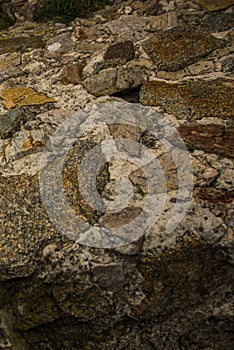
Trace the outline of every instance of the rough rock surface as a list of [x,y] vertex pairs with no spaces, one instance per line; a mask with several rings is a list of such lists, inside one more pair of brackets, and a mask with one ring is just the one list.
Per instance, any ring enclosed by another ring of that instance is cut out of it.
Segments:
[[[125,350],[201,350],[231,350],[233,346],[234,312],[233,308],[234,262],[233,216],[234,212],[233,123],[233,1],[190,0],[126,1],[113,1],[90,18],[78,18],[69,24],[28,22],[19,17],[16,24],[0,32],[0,195],[1,199],[0,230],[0,348],[6,350]],[[69,220],[72,214],[84,223],[79,232]],[[181,217],[179,225],[169,232],[167,224]],[[105,248],[105,242],[125,242],[122,246]],[[44,170],[42,161],[45,148],[50,156]],[[26,1],[15,0],[13,5],[20,8]],[[46,207],[45,194],[51,197],[50,206]],[[118,234],[108,236],[110,227]],[[65,223],[65,235],[58,223]],[[58,139],[50,139],[56,130]],[[64,197],[69,205],[64,211]],[[81,243],[82,237],[92,245]],[[60,156],[65,156],[64,163],[60,163]],[[56,187],[62,184],[62,192]],[[187,171],[191,163],[192,172]]]

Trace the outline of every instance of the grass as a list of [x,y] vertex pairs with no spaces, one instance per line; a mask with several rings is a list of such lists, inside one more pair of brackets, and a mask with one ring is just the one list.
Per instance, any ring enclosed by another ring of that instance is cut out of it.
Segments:
[[42,17],[48,18],[56,20],[59,20],[63,22],[68,22],[72,20],[76,17],[86,17],[99,8],[104,5],[108,3],[108,0],[41,0],[39,1],[42,6]]

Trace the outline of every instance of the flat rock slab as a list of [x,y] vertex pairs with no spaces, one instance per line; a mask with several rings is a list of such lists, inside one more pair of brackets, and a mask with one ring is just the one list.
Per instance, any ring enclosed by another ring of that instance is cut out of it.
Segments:
[[234,4],[234,0],[195,0],[195,2],[206,9],[210,11],[216,11],[224,9],[233,5]]
[[146,18],[134,15],[125,15],[127,16],[123,16],[120,18],[107,23],[105,26],[108,28],[113,35],[117,35],[122,33],[133,32],[142,29],[147,24],[147,20]]
[[177,118],[191,120],[201,119],[203,117],[218,117],[224,119],[232,119],[234,115],[233,108],[234,103],[233,86],[231,83],[218,79],[219,80],[207,81],[192,81],[181,83],[182,84],[176,83],[172,84],[159,81],[153,81],[146,84],[141,88],[140,95],[140,101],[143,105],[158,106],[162,107],[169,113],[174,114]]
[[36,91],[30,88],[24,87],[16,87],[14,88],[4,89],[0,91],[0,98],[3,100],[2,103],[7,109],[10,109],[17,106],[25,106],[38,105],[47,103],[51,102],[55,102],[55,100],[49,97],[42,93]]
[[144,41],[143,46],[145,51],[156,66],[158,70],[174,71],[182,69],[191,64],[206,56],[216,49],[224,46],[224,41],[217,39],[210,34],[205,32],[200,32],[194,27],[185,26],[187,27],[180,26],[182,27],[177,27],[164,31],[160,31]]
[[212,124],[208,125],[203,125],[195,123],[189,123],[187,124],[181,125],[178,129],[179,132],[189,150],[194,150],[199,149],[209,153],[215,153],[221,156],[233,159],[234,157],[234,128],[226,129],[224,126]]
[[2,54],[14,52],[24,52],[29,48],[33,49],[42,48],[44,47],[44,42],[41,36],[35,36],[31,37],[18,37],[6,39],[0,39],[0,54]]

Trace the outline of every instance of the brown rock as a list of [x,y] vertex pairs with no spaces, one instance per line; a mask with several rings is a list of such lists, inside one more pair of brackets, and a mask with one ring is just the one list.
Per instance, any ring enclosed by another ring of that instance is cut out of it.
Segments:
[[132,41],[125,41],[115,44],[112,45],[108,47],[104,55],[104,59],[106,60],[111,59],[119,59],[117,58],[128,60],[133,59],[135,55],[134,48]]
[[203,125],[195,123],[190,123],[182,125],[178,128],[179,132],[189,150],[201,149],[202,150],[209,153],[215,153],[228,158],[234,158],[234,128],[227,129],[226,130],[224,126],[212,124],[208,125]]
[[141,29],[147,24],[147,20],[144,18],[139,16],[133,15],[125,15],[120,18],[107,23],[106,26],[111,32],[113,35],[118,34],[129,32],[133,32]]
[[194,197],[201,200],[213,203],[221,203],[223,204],[228,203],[232,203],[234,200],[234,191],[230,191],[217,189],[209,187],[207,188],[198,188],[194,190]]
[[140,96],[140,100],[143,105],[159,106],[164,108],[169,113],[173,114],[179,119],[183,118],[189,120],[199,119],[203,117],[217,117],[225,119],[233,119],[233,104],[234,102],[233,87],[234,86],[220,79],[212,81],[190,81],[179,84],[180,83],[172,83],[174,84],[158,81],[153,81],[146,84],[141,88]]
[[64,84],[71,84],[69,83],[76,85],[76,84],[80,84],[82,80],[82,77],[83,65],[78,63],[72,63],[74,64],[69,64],[65,67],[63,69],[60,75],[61,81]]
[[223,1],[217,0],[195,0],[195,2],[206,9],[210,11],[216,11],[224,9],[233,5],[234,4],[234,0],[221,0]]
[[201,33],[193,27],[187,27],[178,27],[172,28],[166,31],[161,31],[150,37],[142,44],[145,51],[159,70],[175,71],[180,70],[206,56],[216,49],[224,46],[224,41],[215,38],[210,34],[205,32]]
[[44,94],[33,90],[33,89],[25,87],[14,87],[16,88],[12,88],[1,90],[0,92],[0,96],[3,100],[2,102],[4,106],[8,109],[10,109],[17,106],[25,106],[38,105],[47,103],[52,102],[56,102],[51,98],[50,98]]
[[159,8],[158,4],[158,0],[147,0],[143,5],[140,10],[139,13],[141,14],[150,15],[154,15],[158,12]]

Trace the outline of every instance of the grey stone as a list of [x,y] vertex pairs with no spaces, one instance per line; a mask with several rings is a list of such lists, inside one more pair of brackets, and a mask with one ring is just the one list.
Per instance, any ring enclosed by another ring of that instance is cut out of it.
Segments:
[[94,95],[97,96],[111,95],[115,93],[124,91],[134,89],[140,86],[147,81],[147,75],[144,70],[140,67],[131,65],[131,67],[127,67],[119,66],[115,68],[111,68],[103,70],[97,74],[90,77],[84,80],[83,84],[88,91]]
[[125,15],[120,18],[107,23],[105,26],[111,31],[111,33],[115,35],[118,34],[130,32],[134,32],[143,28],[147,24],[147,20],[146,18],[134,15]]
[[11,136],[12,136],[12,134],[19,130],[21,123],[25,118],[25,114],[21,108],[15,108],[9,111],[5,114],[1,116],[0,117],[0,134],[1,138],[7,138]]
[[234,68],[234,55],[232,55],[228,57],[223,60],[221,65],[222,67],[222,71],[225,72],[232,72],[233,74]]
[[43,36],[33,36],[31,37],[15,37],[7,39],[0,39],[0,54],[3,54],[12,52],[16,52],[21,51],[19,52],[24,52],[30,48],[34,49],[39,48],[43,48],[44,46]]
[[111,263],[109,264],[95,264],[91,269],[92,274],[94,275],[97,280],[98,284],[102,287],[109,290],[113,290],[114,291],[122,288],[124,284],[125,280],[124,276],[123,265],[120,263]]

